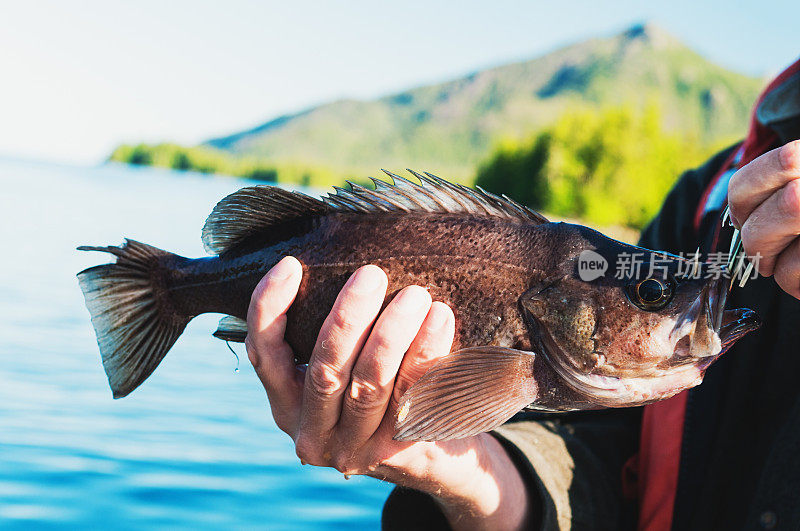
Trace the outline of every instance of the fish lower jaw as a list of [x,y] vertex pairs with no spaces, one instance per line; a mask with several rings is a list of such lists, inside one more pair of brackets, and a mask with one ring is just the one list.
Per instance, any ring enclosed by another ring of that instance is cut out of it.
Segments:
[[638,377],[616,377],[593,374],[585,375],[575,374],[571,375],[570,382],[578,391],[585,394],[598,404],[608,407],[619,407],[639,405],[671,397],[683,390],[699,385],[703,379],[703,370],[695,363],[675,368],[660,370],[651,375]]
[[696,321],[683,320],[680,324],[675,324],[670,333],[661,339],[661,347],[665,353],[673,352],[672,359],[682,359],[693,358],[697,359],[708,358],[715,358],[721,353],[722,343],[718,333],[710,329],[698,328],[704,324]]
[[665,361],[665,365],[681,363],[685,363],[688,361],[713,361],[722,353],[722,343],[718,334],[712,332],[704,337],[700,337],[693,332],[684,336],[679,338],[672,346],[672,356]]

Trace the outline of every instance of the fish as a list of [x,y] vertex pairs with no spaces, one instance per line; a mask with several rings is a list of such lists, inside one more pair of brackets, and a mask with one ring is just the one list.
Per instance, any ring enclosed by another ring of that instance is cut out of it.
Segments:
[[[453,183],[432,174],[412,172],[408,179],[387,171],[391,182],[373,178],[373,187],[349,183],[320,198],[267,185],[248,186],[224,198],[214,208],[201,231],[204,248],[212,256],[190,259],[128,238],[121,246],[80,246],[78,250],[111,253],[117,260],[83,270],[77,275],[94,328],[104,368],[115,399],[128,395],[150,376],[193,318],[204,313],[224,314],[213,336],[227,341],[245,342],[247,309],[254,289],[266,272],[285,256],[294,256],[302,263],[303,275],[296,299],[288,310],[285,335],[298,365],[308,363],[319,331],[345,281],[358,267],[372,263],[386,271],[389,282],[384,306],[406,285],[420,285],[455,311],[456,331],[452,349],[403,394],[396,414],[394,439],[409,441],[432,441],[463,438],[494,429],[522,410],[557,412],[635,406],[662,400],[701,383],[706,369],[740,338],[760,325],[757,315],[747,308],[725,310],[727,292],[723,278],[705,278],[709,265],[616,241],[584,225],[550,221],[539,213],[507,197]],[[639,257],[639,267],[618,268],[632,257]]]

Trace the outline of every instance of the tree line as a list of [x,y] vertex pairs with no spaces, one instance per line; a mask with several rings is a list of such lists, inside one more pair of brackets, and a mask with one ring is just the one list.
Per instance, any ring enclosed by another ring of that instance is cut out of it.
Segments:
[[526,141],[508,141],[501,144],[487,161],[478,169],[475,183],[489,191],[506,194],[514,199],[546,213],[577,219],[597,225],[622,225],[640,229],[656,214],[665,196],[682,172],[701,163],[722,145],[705,146],[694,137],[665,131],[657,106],[650,106],[641,112],[628,107],[610,108],[600,111],[579,110],[568,112],[553,124]]
[[[563,114],[557,121],[526,140],[505,140],[500,143],[467,184],[476,184],[491,192],[506,194],[516,200],[548,214],[575,219],[600,226],[619,225],[640,229],[655,215],[664,198],[682,171],[698,165],[724,144],[706,145],[699,141],[700,134],[692,136],[666,131],[658,106],[651,105],[640,111],[632,107],[612,107],[604,109],[574,109]],[[189,147],[166,143],[119,146],[110,157],[112,161],[221,174],[265,181],[316,187],[327,187],[344,183],[345,175],[332,169],[284,163],[277,164],[254,157],[243,157],[205,146]],[[356,182],[364,182],[363,178],[355,177]]]

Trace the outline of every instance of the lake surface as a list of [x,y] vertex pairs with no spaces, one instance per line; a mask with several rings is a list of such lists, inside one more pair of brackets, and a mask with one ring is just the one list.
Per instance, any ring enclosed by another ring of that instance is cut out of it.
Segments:
[[79,253],[74,247],[83,244],[118,244],[127,236],[189,257],[204,256],[199,231],[212,206],[225,195],[250,183],[235,179],[113,165],[85,168],[0,159],[0,241],[3,247],[0,262],[0,528],[98,527],[119,529],[255,527],[273,529],[378,528],[381,505],[392,486],[365,477],[346,480],[334,470],[300,466],[289,438],[275,427],[269,414],[265,394],[246,358],[243,345],[234,345],[242,358],[241,371],[235,373],[236,361],[224,343],[211,337],[219,316],[206,315],[194,320],[152,376],[128,398],[112,400],[89,319],[75,275],[81,269],[109,260],[101,253]]

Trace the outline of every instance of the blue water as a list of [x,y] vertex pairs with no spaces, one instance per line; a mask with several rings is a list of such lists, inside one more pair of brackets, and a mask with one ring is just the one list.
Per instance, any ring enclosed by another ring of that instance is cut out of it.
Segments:
[[241,370],[235,373],[236,360],[223,343],[211,337],[219,316],[202,316],[194,320],[153,375],[129,397],[115,401],[111,398],[86,309],[74,275],[81,269],[108,260],[101,254],[74,251],[79,244],[118,244],[126,236],[189,256],[203,256],[199,230],[214,203],[228,193],[248,184],[240,180],[111,165],[89,169],[0,159],[0,455],[0,527],[209,528],[254,527],[274,529],[377,528],[381,507],[391,486],[369,478],[344,479],[337,471],[300,465],[289,438],[275,427],[269,414],[265,395],[240,346]]

